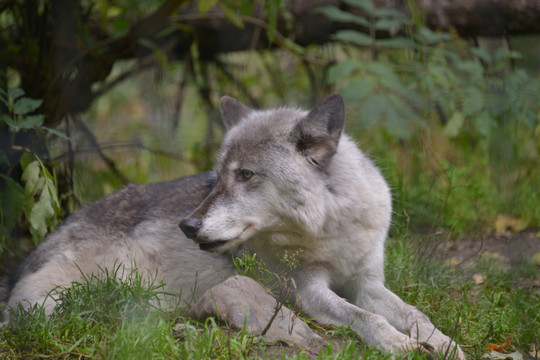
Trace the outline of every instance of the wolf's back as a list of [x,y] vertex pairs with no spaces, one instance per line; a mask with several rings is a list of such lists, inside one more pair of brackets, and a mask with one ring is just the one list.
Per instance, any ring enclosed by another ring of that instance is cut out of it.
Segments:
[[[145,185],[129,185],[99,200],[86,204],[78,211],[73,214],[54,232],[47,237],[10,275],[0,278],[0,301],[6,302],[10,298],[10,293],[16,283],[21,279],[39,270],[60,251],[67,248],[78,248],[81,252],[91,248],[107,247],[131,237],[143,223],[165,223],[176,226],[181,219],[186,216],[198,206],[215,185],[216,177],[214,172],[207,172],[185,177],[170,181]],[[184,236],[178,228],[178,237]]]

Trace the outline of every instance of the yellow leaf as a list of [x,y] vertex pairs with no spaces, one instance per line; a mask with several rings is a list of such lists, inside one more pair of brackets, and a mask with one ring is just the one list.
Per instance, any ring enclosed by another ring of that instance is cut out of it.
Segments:
[[488,351],[495,351],[501,353],[508,353],[509,348],[513,339],[513,334],[509,334],[509,335],[505,341],[502,345],[493,344],[489,344],[488,347]]
[[528,225],[528,220],[522,217],[516,218],[499,214],[495,222],[495,230],[497,235],[502,235],[508,230],[515,232],[520,232],[526,229]]
[[540,265],[540,251],[536,252],[532,257],[532,259],[531,257],[533,263],[537,265]]
[[477,273],[476,273],[472,275],[472,276],[474,283],[478,285],[484,283],[485,279],[485,276],[481,274]]

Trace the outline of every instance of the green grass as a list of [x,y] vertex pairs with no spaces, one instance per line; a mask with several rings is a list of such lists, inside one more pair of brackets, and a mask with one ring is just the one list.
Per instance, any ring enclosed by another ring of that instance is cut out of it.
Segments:
[[[244,331],[232,332],[211,318],[202,324],[182,317],[181,309],[171,312],[162,311],[154,305],[158,296],[162,293],[160,286],[145,283],[136,273],[130,281],[117,281],[118,271],[103,277],[91,277],[63,291],[61,297],[62,302],[48,320],[37,306],[29,312],[18,310],[9,324],[0,329],[0,359],[58,358],[121,359],[242,359],[275,358],[310,359],[309,353],[301,349],[271,344]],[[434,258],[425,259],[406,237],[390,239],[387,249],[387,281],[390,288],[406,301],[420,308],[444,332],[456,338],[470,359],[479,359],[486,351],[488,343],[502,343],[509,334],[514,334],[512,348],[526,355],[532,344],[539,347],[540,321],[540,301],[538,292],[522,284],[537,277],[537,266],[527,262],[513,270],[504,270],[492,259],[483,258],[466,273]],[[389,356],[364,345],[353,332],[345,328],[328,328],[316,326],[315,330],[330,342],[319,350],[318,359],[389,359]],[[470,273],[484,274],[484,282],[478,285],[471,280]],[[420,354],[397,355],[395,359],[422,359]]]

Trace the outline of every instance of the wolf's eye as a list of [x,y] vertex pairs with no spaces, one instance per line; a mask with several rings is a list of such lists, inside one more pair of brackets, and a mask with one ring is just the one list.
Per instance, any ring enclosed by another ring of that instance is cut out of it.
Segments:
[[254,173],[252,171],[245,169],[240,169],[238,173],[239,173],[241,180],[249,180],[253,177]]

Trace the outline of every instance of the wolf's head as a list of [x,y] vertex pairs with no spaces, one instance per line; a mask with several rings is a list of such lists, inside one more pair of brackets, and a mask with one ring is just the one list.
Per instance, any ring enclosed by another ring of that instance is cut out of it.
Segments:
[[222,111],[227,130],[216,166],[217,182],[213,190],[191,215],[180,222],[180,227],[186,236],[196,241],[203,250],[219,252],[231,249],[259,234],[292,234],[302,235],[307,232],[317,234],[323,226],[327,204],[320,204],[329,190],[327,170],[337,149],[342,134],[344,122],[344,105],[340,94],[332,94],[310,112],[288,108],[265,110],[254,110],[229,96],[221,99]]

